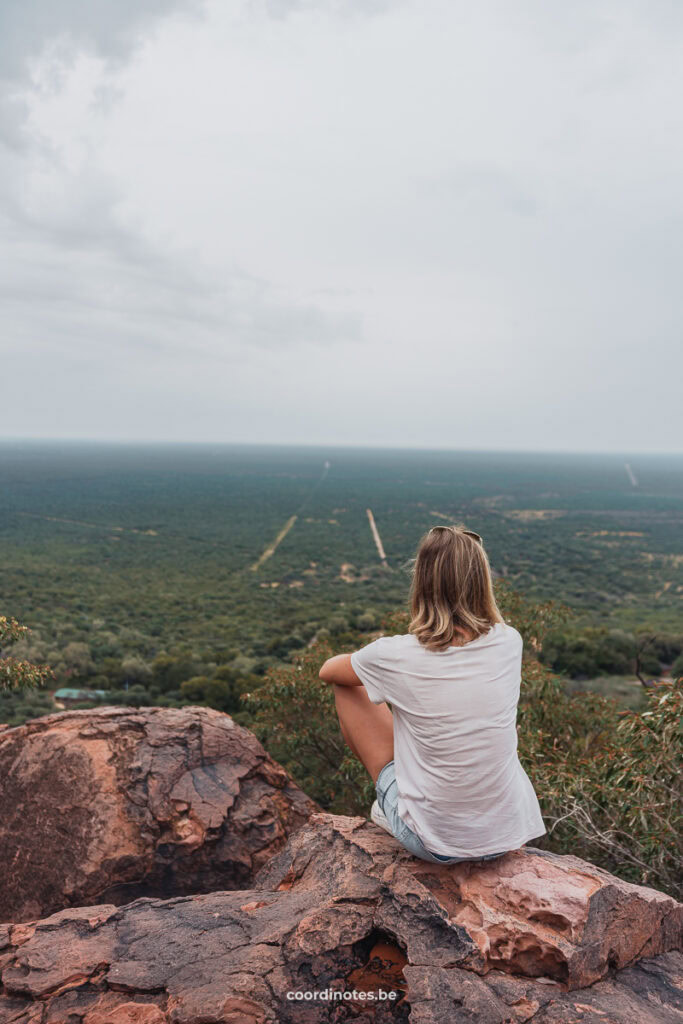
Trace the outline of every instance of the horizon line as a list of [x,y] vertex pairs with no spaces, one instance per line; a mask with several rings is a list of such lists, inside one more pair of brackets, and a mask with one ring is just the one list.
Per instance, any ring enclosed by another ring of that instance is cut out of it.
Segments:
[[135,447],[203,447],[240,448],[266,448],[356,451],[416,452],[449,452],[461,454],[532,455],[573,455],[626,457],[645,456],[683,456],[683,450],[642,449],[618,449],[526,448],[461,448],[446,446],[361,444],[345,443],[318,443],[267,441],[243,441],[144,439],[69,437],[48,437],[0,436],[0,445],[13,444],[52,444]]

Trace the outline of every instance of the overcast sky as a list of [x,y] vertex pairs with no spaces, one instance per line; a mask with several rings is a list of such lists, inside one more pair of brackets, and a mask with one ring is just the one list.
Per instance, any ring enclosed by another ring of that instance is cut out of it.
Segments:
[[347,444],[351,445],[637,452],[683,450],[683,103],[683,9],[677,0],[481,0],[253,0],[9,0],[0,7],[1,134],[0,225],[2,315],[0,437],[34,437]]

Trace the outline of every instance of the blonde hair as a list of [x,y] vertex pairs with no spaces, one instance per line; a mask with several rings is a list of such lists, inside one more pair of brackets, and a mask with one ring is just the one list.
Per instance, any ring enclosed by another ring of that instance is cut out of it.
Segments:
[[431,529],[422,537],[413,566],[410,593],[411,619],[408,632],[415,635],[421,644],[434,651],[442,651],[451,646],[457,632],[473,633],[472,640],[486,633],[496,623],[504,620],[496,603],[488,558],[479,535],[458,524],[451,526],[438,526]]

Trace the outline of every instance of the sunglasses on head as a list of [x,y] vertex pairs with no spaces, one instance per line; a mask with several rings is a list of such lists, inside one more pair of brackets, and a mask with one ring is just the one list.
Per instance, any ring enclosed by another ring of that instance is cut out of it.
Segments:
[[440,530],[463,534],[469,536],[479,543],[484,544],[481,536],[475,532],[461,529],[451,526],[435,526],[428,532],[435,532]]

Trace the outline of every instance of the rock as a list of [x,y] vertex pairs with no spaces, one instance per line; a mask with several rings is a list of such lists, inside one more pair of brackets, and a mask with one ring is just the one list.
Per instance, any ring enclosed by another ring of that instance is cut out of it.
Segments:
[[256,872],[317,807],[266,752],[253,735],[225,714],[201,706],[178,709],[148,708],[110,708],[67,712],[41,718],[0,734],[0,863],[5,869],[0,876],[0,921],[19,921],[40,918],[65,907],[105,902],[119,905],[141,896],[164,896],[245,887]]
[[390,837],[361,819],[316,814],[257,875],[253,884],[260,888],[318,888],[328,902],[341,890],[357,897],[377,878],[391,890],[392,898],[383,900],[378,919],[381,926],[397,934],[402,920],[418,906],[429,922],[423,929],[416,919],[407,935],[407,953],[410,964],[443,955],[450,962],[457,945],[463,967],[484,975],[494,968],[528,977],[547,977],[572,988],[588,986],[605,975],[608,969],[625,967],[636,958],[683,948],[683,905],[658,890],[630,884],[580,859],[526,847],[491,862],[480,861],[444,866],[413,858]]
[[[681,1024],[683,1008],[682,906],[661,893],[621,881],[583,861],[526,848],[494,861],[447,866],[418,861],[369,820],[316,813],[257,874],[250,890],[191,895],[168,900],[143,898],[121,907],[110,905],[65,910],[42,921],[0,927],[0,1024],[314,1024],[354,1019],[362,1022],[426,1024],[571,1024]],[[315,992],[317,999],[288,998],[288,993]]]

